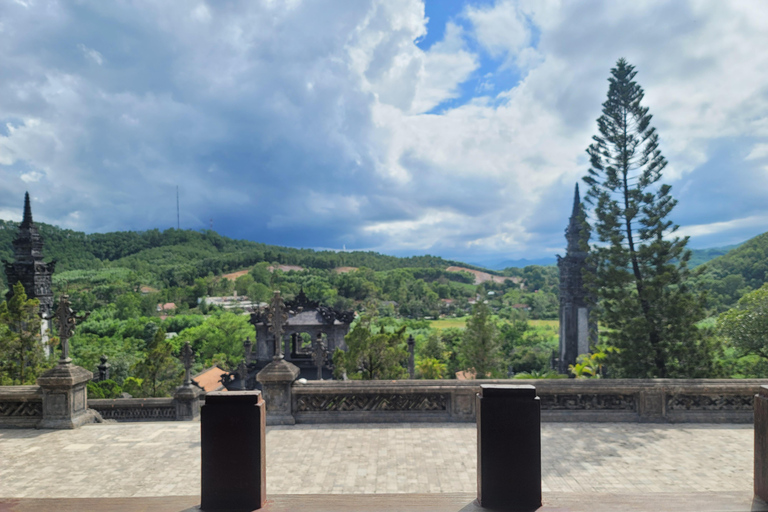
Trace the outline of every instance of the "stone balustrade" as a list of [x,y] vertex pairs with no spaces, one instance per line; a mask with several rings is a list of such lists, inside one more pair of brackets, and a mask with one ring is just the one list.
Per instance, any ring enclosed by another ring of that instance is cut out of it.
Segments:
[[[148,421],[172,421],[197,419],[199,407],[197,394],[191,400],[185,400],[186,397],[169,398],[88,399],[87,404],[88,408],[99,413],[102,419],[123,422]],[[24,386],[0,386],[0,428],[38,428],[43,418],[43,392],[39,385],[26,385]]]
[[43,420],[43,408],[42,404],[43,396],[42,389],[36,385],[25,385],[23,386],[0,386],[0,428],[34,428]]
[[[291,413],[297,423],[442,422],[475,422],[475,397],[481,384],[534,384],[541,401],[542,421],[579,422],[668,422],[749,423],[753,421],[753,402],[761,385],[768,385],[765,379],[741,379],[725,380],[703,379],[689,380],[655,379],[642,380],[628,379],[550,379],[544,380],[512,380],[465,381],[447,380],[352,381],[310,381],[306,383],[294,382],[291,388]],[[190,419],[181,415],[174,398],[147,398],[143,399],[89,399],[88,407],[100,413],[103,418],[121,421],[169,421]],[[42,392],[38,386],[0,386],[0,427],[37,427],[42,418]]]
[[114,420],[122,422],[149,421],[173,421],[177,419],[175,402],[173,398],[122,398],[118,399],[88,399],[88,407],[97,411],[104,420]]
[[481,384],[533,384],[541,398],[542,421],[581,422],[684,422],[748,423],[753,421],[753,402],[760,385],[768,384],[768,379],[692,379],[688,380],[662,379],[548,379],[544,380],[433,381],[417,380],[383,381],[310,381],[306,383],[294,383],[292,389],[292,413],[297,423],[434,422],[475,422],[475,397]]

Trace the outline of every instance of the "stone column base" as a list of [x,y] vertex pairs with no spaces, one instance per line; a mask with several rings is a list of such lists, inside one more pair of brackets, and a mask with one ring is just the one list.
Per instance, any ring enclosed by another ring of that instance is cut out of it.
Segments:
[[300,372],[298,367],[282,359],[270,363],[257,374],[256,378],[262,385],[263,395],[266,406],[266,419],[267,425],[292,425],[296,423],[292,413],[292,400],[291,387]]
[[199,398],[201,390],[193,386],[179,386],[175,391],[173,396],[176,409],[176,421],[198,421],[200,417],[200,413]]
[[94,377],[91,372],[70,363],[61,363],[54,368],[45,372],[37,381],[43,392],[43,419],[37,427],[44,429],[73,429],[98,420],[96,414],[87,408],[87,392],[86,383]]

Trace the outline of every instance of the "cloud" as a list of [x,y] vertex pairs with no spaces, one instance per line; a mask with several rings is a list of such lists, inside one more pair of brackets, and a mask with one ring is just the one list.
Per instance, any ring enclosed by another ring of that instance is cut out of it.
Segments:
[[76,46],[83,52],[84,55],[98,65],[102,66],[104,62],[104,59],[101,53],[93,49],[87,47],[81,43]]
[[498,254],[511,258],[551,256],[552,248],[562,246],[574,184],[588,169],[585,154],[606,94],[609,69],[622,55],[635,64],[669,164],[665,177],[681,201],[672,218],[709,241],[754,229],[737,220],[766,216],[762,186],[768,138],[768,6],[761,2],[709,3],[658,0],[636,3],[589,0],[577,3],[503,0],[470,4],[445,24],[442,38],[424,51],[415,43],[431,29],[421,0],[379,0],[307,2],[137,2],[7,3],[0,5],[4,43],[0,48],[0,172],[6,189],[0,193],[0,213],[20,210],[23,190],[33,191],[36,218],[86,232],[175,226],[175,189],[180,186],[182,227],[201,229],[212,223],[223,234],[285,245],[434,253],[469,259],[477,255]]

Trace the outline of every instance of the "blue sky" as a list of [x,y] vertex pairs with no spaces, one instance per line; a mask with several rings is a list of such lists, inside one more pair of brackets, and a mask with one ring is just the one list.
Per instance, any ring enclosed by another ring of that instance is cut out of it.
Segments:
[[175,227],[175,189],[180,186],[182,228],[215,230],[229,236],[294,247],[373,250],[394,254],[434,254],[470,261],[549,258],[562,251],[573,186],[587,171],[586,153],[607,89],[608,72],[620,56],[635,64],[669,164],[664,175],[679,203],[672,217],[695,248],[733,244],[768,230],[768,4],[762,2],[651,0],[643,2],[528,0],[392,0],[132,1],[126,2],[17,0],[0,3],[0,218],[20,219],[24,190],[31,192],[35,219],[86,232]]

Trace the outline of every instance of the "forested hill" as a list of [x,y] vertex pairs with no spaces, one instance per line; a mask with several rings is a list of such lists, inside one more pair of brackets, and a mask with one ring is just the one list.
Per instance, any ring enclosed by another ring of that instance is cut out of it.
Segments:
[[702,273],[698,280],[709,296],[708,300],[710,307],[723,311],[736,303],[741,296],[750,291],[758,288],[768,281],[768,232],[752,238],[723,255],[713,259],[700,268]]
[[717,247],[702,249],[691,249],[692,254],[688,264],[690,268],[694,268],[726,254],[734,249],[738,248],[741,244],[728,245],[730,246]]
[[[45,241],[45,260],[57,259],[57,271],[96,269],[106,267],[122,267],[131,269],[145,275],[149,274],[172,286],[211,274],[217,275],[251,266],[262,261],[324,269],[348,266],[369,268],[377,271],[408,267],[445,268],[452,265],[473,266],[428,255],[402,258],[371,252],[339,252],[281,247],[243,240],[236,240],[220,235],[213,231],[169,230],[130,231],[99,234],[87,234],[40,223],[36,223]],[[12,260],[12,241],[16,235],[18,223],[0,220],[0,259]]]

